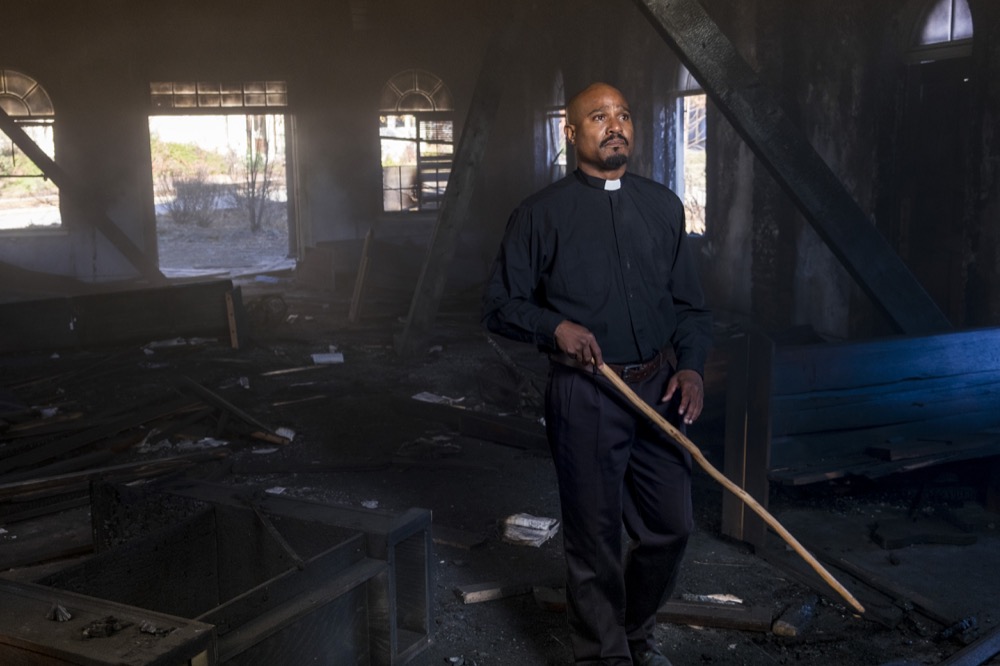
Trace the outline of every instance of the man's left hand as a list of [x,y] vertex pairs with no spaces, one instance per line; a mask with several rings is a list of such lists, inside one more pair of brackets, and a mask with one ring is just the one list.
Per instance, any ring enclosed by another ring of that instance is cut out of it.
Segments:
[[681,393],[681,399],[678,412],[683,418],[684,424],[692,424],[701,414],[704,402],[704,392],[703,379],[698,372],[688,369],[684,369],[676,372],[669,380],[666,391],[661,401],[666,402],[670,401],[679,388]]

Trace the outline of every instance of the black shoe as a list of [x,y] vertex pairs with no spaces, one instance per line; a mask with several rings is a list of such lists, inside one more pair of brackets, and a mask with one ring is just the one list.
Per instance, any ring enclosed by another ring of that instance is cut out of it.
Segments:
[[633,666],[672,666],[671,662],[659,650],[652,648],[633,655]]

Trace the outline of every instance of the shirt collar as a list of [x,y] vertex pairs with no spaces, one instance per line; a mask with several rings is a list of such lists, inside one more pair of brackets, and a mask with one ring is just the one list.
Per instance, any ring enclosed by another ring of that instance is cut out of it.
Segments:
[[615,180],[607,180],[602,178],[591,176],[578,169],[574,172],[580,181],[586,185],[595,189],[606,190],[610,191],[620,189],[625,179],[624,174],[621,179]]

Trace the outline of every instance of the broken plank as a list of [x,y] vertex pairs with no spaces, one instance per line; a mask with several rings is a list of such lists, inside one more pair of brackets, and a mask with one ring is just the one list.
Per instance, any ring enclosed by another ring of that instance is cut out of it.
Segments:
[[566,607],[565,590],[541,586],[539,587],[534,587],[532,591],[536,604],[543,610],[551,612],[566,612]]
[[455,589],[456,596],[465,604],[478,603],[515,596],[527,595],[533,589],[528,585],[506,585],[496,582],[487,582],[460,586]]
[[923,519],[918,520],[904,519],[892,519],[879,521],[871,536],[873,541],[885,550],[892,550],[920,544],[938,544],[962,546],[974,544],[977,540],[977,535],[962,530],[943,520]]
[[442,404],[407,399],[399,401],[399,408],[412,416],[429,418],[440,422],[465,435],[520,449],[538,450],[548,452],[549,448],[544,428],[540,423],[519,417],[488,414]]
[[229,451],[224,449],[215,449],[170,457],[87,470],[73,473],[0,484],[0,502],[24,499],[64,493],[79,489],[86,489],[91,481],[99,479],[109,480],[136,479],[155,476],[187,467],[203,462],[220,459],[229,455]]
[[798,637],[805,633],[815,618],[818,599],[815,595],[811,595],[802,604],[794,605],[785,611],[772,625],[772,633],[784,637]]
[[111,423],[93,428],[31,449],[10,457],[0,460],[0,474],[49,460],[72,452],[94,443],[161,417],[169,415],[190,407],[191,403],[190,398],[182,398],[148,408]]
[[6,536],[3,548],[0,548],[0,571],[75,556],[93,551],[93,533],[89,518],[90,506],[88,505],[46,516],[8,528],[10,534]]
[[773,618],[771,609],[758,606],[747,606],[735,604],[719,604],[708,602],[694,602],[669,600],[661,606],[656,616],[658,622],[762,632],[770,632]]
[[1000,627],[995,627],[993,630],[940,663],[938,666],[979,666],[985,663],[1000,652]]
[[846,572],[866,585],[877,591],[890,597],[898,602],[911,605],[919,612],[928,618],[944,626],[949,626],[954,623],[955,619],[942,609],[932,600],[904,586],[898,582],[887,579],[864,567],[845,558],[833,558],[827,563]]
[[60,512],[66,510],[90,505],[90,500],[89,495],[82,495],[72,498],[50,503],[42,506],[15,512],[0,515],[0,524],[5,525],[10,525],[14,523]]
[[890,462],[972,450],[977,450],[995,445],[1000,453],[1000,433],[955,437],[948,439],[921,439],[892,442],[869,446],[866,450],[867,454],[880,460]]
[[41,467],[34,467],[4,474],[2,478],[6,482],[13,482],[25,479],[52,476],[74,472],[103,465],[115,456],[114,451],[101,450],[81,454],[58,460]]
[[189,377],[181,377],[179,384],[183,387],[189,388],[206,401],[241,419],[248,424],[273,435],[275,430],[262,423],[252,416]]
[[[754,548],[757,555],[795,581],[809,589],[832,600],[839,599],[831,587],[819,574],[798,557],[783,542]],[[890,629],[895,628],[903,620],[904,611],[895,605],[890,596],[872,587],[852,590],[855,595],[865,607],[865,618]],[[823,559],[822,552],[810,549],[818,559]],[[769,534],[769,540],[778,541],[777,535]]]
[[471,549],[479,546],[485,543],[486,539],[485,535],[448,527],[437,524],[432,525],[432,540],[435,544],[455,547],[465,549]]

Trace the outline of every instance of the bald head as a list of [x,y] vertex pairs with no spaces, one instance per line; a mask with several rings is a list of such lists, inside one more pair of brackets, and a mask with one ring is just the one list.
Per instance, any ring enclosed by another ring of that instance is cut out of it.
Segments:
[[625,172],[633,138],[632,120],[627,102],[620,91],[605,83],[594,83],[573,97],[567,107],[566,139],[575,149],[579,168],[589,175],[606,179],[618,179]]
[[605,95],[613,95],[618,97],[627,108],[627,104],[621,92],[609,84],[601,82],[594,82],[579,92],[570,100],[567,106],[567,119],[570,124],[576,124],[592,109],[594,104],[598,104]]

